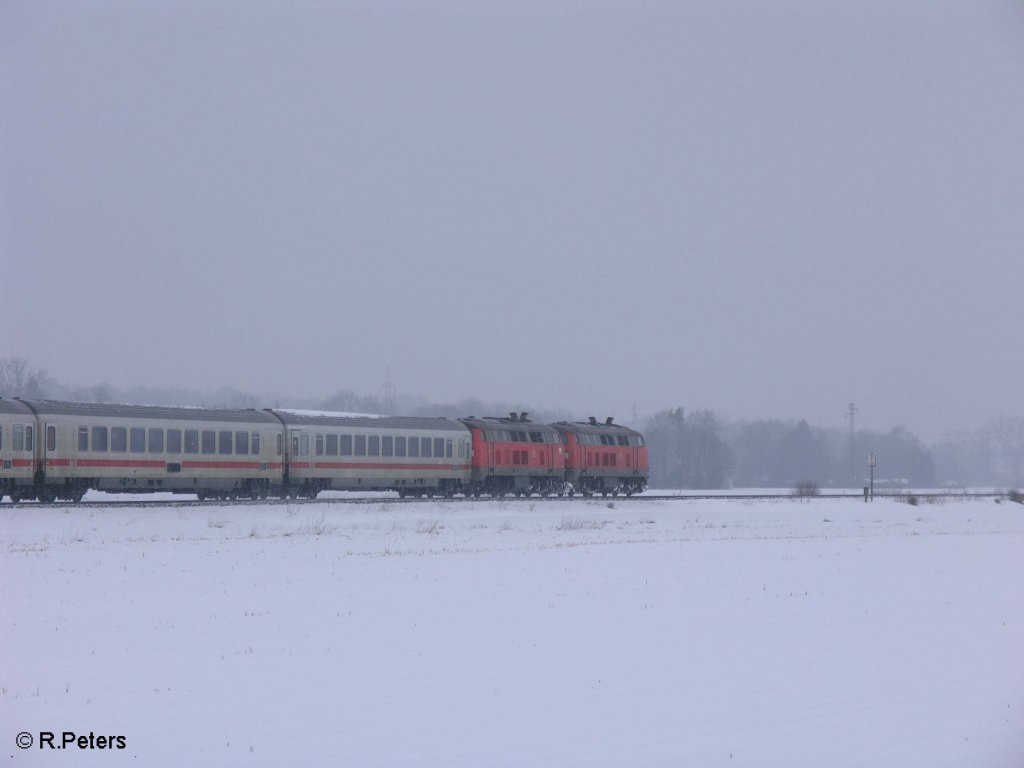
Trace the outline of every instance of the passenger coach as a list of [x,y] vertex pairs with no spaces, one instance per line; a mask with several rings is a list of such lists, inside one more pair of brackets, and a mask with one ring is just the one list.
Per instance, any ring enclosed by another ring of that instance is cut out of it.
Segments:
[[313,498],[323,490],[373,491],[397,491],[400,496],[452,496],[463,491],[470,478],[469,431],[458,422],[442,418],[356,416],[275,409],[273,413],[282,421],[287,431],[288,452],[286,481],[290,497],[300,495]]
[[0,469],[0,498],[6,495],[16,502],[22,498],[34,497],[37,467],[35,456],[35,442],[36,420],[34,413],[23,401],[4,398],[0,398]]
[[30,427],[13,424],[15,448],[22,447],[20,462],[32,455],[35,467],[31,485],[19,476],[11,493],[11,499],[36,497],[43,501],[58,499],[78,501],[88,489],[116,492],[167,492],[196,494],[200,498],[264,497],[282,481],[282,425],[272,414],[254,410],[222,410],[17,400],[39,429],[33,449]]

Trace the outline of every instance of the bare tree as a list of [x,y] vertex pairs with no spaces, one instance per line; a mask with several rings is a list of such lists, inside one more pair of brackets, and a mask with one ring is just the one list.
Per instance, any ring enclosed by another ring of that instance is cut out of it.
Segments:
[[45,397],[50,382],[44,370],[32,370],[27,359],[14,357],[0,359],[0,396],[15,397],[40,398]]
[[991,422],[987,428],[993,445],[997,467],[1002,478],[1007,482],[1013,484],[1020,484],[1024,479],[1024,418],[1018,417],[1001,417]]

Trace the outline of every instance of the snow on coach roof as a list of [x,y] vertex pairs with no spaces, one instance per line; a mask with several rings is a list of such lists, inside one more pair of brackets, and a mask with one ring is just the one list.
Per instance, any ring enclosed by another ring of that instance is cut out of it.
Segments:
[[465,429],[461,423],[445,418],[435,417],[410,417],[322,412],[285,409],[268,409],[288,425],[315,425],[339,427],[350,427],[446,430],[464,432]]
[[252,422],[279,423],[271,414],[253,409],[215,409],[209,408],[87,403],[41,400],[27,400],[22,401],[37,413],[44,414],[91,417],[154,419],[190,421]]

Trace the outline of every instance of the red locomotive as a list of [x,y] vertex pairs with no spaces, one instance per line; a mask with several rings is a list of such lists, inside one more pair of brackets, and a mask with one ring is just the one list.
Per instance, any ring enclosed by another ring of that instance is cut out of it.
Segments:
[[586,422],[559,422],[552,425],[560,434],[566,448],[565,478],[571,489],[587,495],[596,493],[616,495],[621,492],[627,495],[643,492],[646,488],[649,471],[648,452],[642,433],[614,423],[611,417],[601,424],[593,416]]

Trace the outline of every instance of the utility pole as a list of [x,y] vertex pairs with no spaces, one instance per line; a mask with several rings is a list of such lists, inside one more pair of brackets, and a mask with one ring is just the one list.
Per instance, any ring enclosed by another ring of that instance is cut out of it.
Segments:
[[396,395],[397,389],[391,379],[389,365],[386,370],[386,380],[382,387],[383,393],[383,400],[382,405],[386,415],[393,415],[396,407]]
[[853,402],[848,404],[848,409],[845,415],[849,420],[849,457],[851,472],[850,480],[853,488],[857,488],[859,484],[857,478],[856,443],[856,416],[859,410]]

